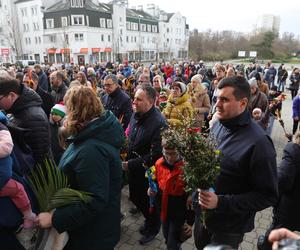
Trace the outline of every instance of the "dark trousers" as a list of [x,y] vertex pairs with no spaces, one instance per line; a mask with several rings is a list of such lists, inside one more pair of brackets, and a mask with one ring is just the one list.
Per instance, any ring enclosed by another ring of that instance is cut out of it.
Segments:
[[15,234],[13,230],[0,227],[0,240],[1,244],[0,249],[3,250],[25,250],[25,249],[20,243],[17,239]]
[[296,95],[297,95],[298,89],[290,89],[291,93],[292,101]]
[[138,175],[132,176],[130,172],[129,173],[129,191],[130,199],[134,204],[142,213],[145,219],[145,225],[147,229],[147,231],[151,234],[156,234],[159,232],[161,223],[160,220],[159,211],[158,207],[157,209],[156,207],[152,213],[149,212],[149,196],[147,195],[147,191],[149,186],[148,181],[145,177],[145,173],[144,172],[140,175]]
[[298,128],[299,120],[293,120],[293,136],[295,134]]
[[211,232],[207,230],[199,220],[195,220],[194,234],[194,238],[197,249],[202,249],[206,246],[210,244],[217,245],[226,245],[230,246],[234,249],[238,249],[240,243],[243,241],[244,233],[236,233],[216,232]]
[[176,221],[168,220],[162,224],[164,239],[165,237],[165,241],[168,250],[180,250],[181,248],[181,243],[179,239],[181,231],[181,229],[184,223],[184,220]]

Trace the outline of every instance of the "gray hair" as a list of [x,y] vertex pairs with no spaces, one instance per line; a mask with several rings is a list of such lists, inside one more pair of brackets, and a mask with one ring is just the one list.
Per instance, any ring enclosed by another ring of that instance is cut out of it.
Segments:
[[111,79],[113,83],[118,84],[118,80],[117,76],[113,74],[111,74],[107,75],[104,79],[105,81]]

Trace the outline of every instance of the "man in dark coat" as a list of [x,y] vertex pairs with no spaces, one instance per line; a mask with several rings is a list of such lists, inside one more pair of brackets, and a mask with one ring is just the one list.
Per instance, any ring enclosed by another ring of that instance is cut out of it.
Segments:
[[112,111],[113,113],[122,125],[122,126],[124,130],[125,131],[129,123],[130,118],[132,114],[132,107],[130,98],[120,87],[116,75],[110,74],[105,77],[104,82],[104,89],[106,93],[102,97],[102,102],[105,109],[108,110]]
[[24,77],[23,82],[26,86],[31,88],[41,97],[42,101],[42,108],[46,114],[49,119],[51,109],[54,105],[54,101],[52,95],[40,87],[38,83],[38,77],[34,72],[30,73],[32,74],[26,73]]
[[51,95],[53,96],[54,100],[54,104],[57,104],[62,102],[66,93],[68,89],[64,82],[64,75],[62,72],[58,71],[54,71],[50,76],[50,80],[52,89]]
[[47,76],[41,67],[41,65],[37,64],[34,66],[34,70],[37,75],[38,75],[38,86],[42,89],[47,92],[49,91],[48,86],[49,86],[48,81],[48,80]]
[[215,182],[215,192],[201,190],[199,194],[199,204],[207,211],[206,228],[201,223],[195,224],[195,242],[198,249],[202,249],[206,245],[210,243],[231,245],[234,249],[238,249],[239,244],[242,242],[244,234],[251,231],[254,227],[254,219],[256,212],[276,204],[278,195],[277,181],[276,154],[272,141],[256,123],[251,119],[251,115],[247,107],[250,96],[250,87],[245,78],[238,76],[224,78],[218,85],[218,90],[216,106],[216,114],[218,121],[212,126],[212,134],[216,139],[218,148],[222,153],[221,171]]
[[19,83],[19,81],[13,78],[5,77],[7,78],[0,78],[0,109],[5,110],[8,114],[12,114],[12,121],[16,126],[24,129],[27,131],[24,136],[25,141],[32,150],[33,156],[36,162],[40,163],[44,163],[45,158],[49,155],[50,149],[50,132],[48,119],[45,113],[41,107],[42,101],[38,94],[32,90]]
[[122,164],[123,170],[128,171],[129,179],[129,192],[131,201],[141,210],[145,219],[145,223],[140,229],[140,233],[144,235],[139,241],[142,245],[153,240],[160,229],[160,223],[159,214],[157,210],[152,214],[149,213],[149,199],[147,195],[148,181],[145,177],[145,172],[146,168],[150,167],[162,156],[161,139],[160,133],[162,128],[166,126],[166,122],[159,110],[155,108],[156,91],[149,85],[141,85],[135,94],[133,105],[135,112],[131,118],[129,126],[129,140],[128,161]]

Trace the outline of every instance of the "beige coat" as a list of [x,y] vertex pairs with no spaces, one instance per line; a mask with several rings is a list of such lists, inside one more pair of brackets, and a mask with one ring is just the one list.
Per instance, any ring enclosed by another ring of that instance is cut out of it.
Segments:
[[191,83],[187,85],[188,91],[188,92],[191,97],[190,99],[190,103],[191,103],[194,109],[194,116],[197,121],[203,121],[204,119],[204,113],[209,112],[210,108],[210,102],[208,94],[205,91],[201,84],[197,84],[197,85],[194,89]]

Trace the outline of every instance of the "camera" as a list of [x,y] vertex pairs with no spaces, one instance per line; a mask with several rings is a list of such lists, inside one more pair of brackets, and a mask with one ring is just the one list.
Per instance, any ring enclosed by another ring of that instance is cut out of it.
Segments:
[[280,241],[279,240],[278,249],[279,250],[300,250],[300,240],[290,239],[284,239]]

